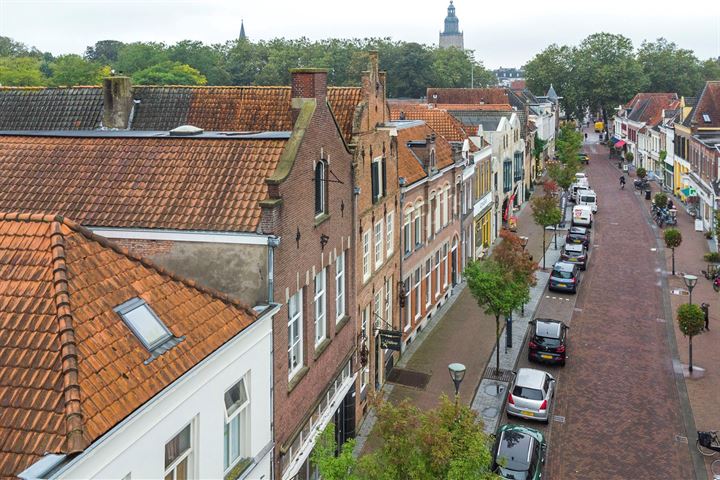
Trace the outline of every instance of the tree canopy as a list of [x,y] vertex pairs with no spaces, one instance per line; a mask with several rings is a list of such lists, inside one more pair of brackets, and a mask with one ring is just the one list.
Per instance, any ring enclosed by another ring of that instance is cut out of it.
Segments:
[[153,65],[137,72],[132,75],[132,79],[134,83],[142,85],[206,85],[207,79],[197,70],[188,65],[185,65],[178,62],[166,61],[159,64]]

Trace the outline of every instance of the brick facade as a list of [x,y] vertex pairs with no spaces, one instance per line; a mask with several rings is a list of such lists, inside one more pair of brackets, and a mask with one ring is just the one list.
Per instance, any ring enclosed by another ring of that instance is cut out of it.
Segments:
[[[284,305],[275,317],[273,326],[274,380],[275,478],[284,478],[283,472],[298,467],[310,447],[307,443],[310,421],[317,421],[318,414],[329,408],[337,409],[339,405],[327,406],[327,393],[343,366],[353,359],[355,344],[355,303],[353,247],[351,240],[353,224],[352,183],[352,158],[346,147],[326,101],[326,72],[319,70],[301,70],[293,72],[293,117],[298,119],[288,148],[298,148],[291,164],[279,164],[275,177],[270,179],[270,199],[263,203],[262,232],[279,236],[281,240],[274,253],[275,301]],[[298,322],[302,324],[300,341],[301,359],[291,367],[289,338],[296,339],[296,335],[289,336],[290,304],[293,297],[302,299]],[[345,314],[338,315],[336,303],[338,265],[337,258],[344,254]],[[316,214],[316,169],[321,161],[326,167],[322,183],[325,206],[322,213]],[[316,321],[317,305],[323,304],[321,295],[316,305],[316,292],[324,292],[324,334],[318,334],[322,327]],[[324,288],[315,289],[322,281],[324,271]]]

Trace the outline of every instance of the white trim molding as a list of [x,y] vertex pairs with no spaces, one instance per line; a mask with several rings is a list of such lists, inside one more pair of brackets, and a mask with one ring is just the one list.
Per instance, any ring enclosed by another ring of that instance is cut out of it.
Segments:
[[253,245],[264,245],[277,246],[278,237],[270,235],[248,233],[201,231],[188,231],[152,229],[108,228],[102,227],[90,227],[89,229],[96,234],[111,239],[145,240],[158,241],[167,241],[236,244]]

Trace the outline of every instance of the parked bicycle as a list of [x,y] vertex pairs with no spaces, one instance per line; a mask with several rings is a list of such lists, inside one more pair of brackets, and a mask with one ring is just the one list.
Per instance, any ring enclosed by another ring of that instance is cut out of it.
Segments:
[[698,440],[696,442],[696,446],[699,452],[705,456],[713,456],[720,452],[720,438],[718,438],[718,431],[697,431]]

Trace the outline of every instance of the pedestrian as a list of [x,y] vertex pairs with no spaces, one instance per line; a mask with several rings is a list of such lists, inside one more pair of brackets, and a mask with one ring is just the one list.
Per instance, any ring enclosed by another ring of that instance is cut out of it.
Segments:
[[701,307],[704,313],[705,325],[704,329],[709,331],[709,304],[705,303],[701,303]]
[[672,201],[673,200],[668,200],[667,206],[668,210],[670,210],[674,209],[674,205]]
[[620,185],[621,189],[625,189],[624,188],[626,182],[624,174],[623,176],[622,174],[619,180],[620,180]]
[[588,133],[587,132],[583,135],[585,135],[585,139],[587,142],[588,137]]

